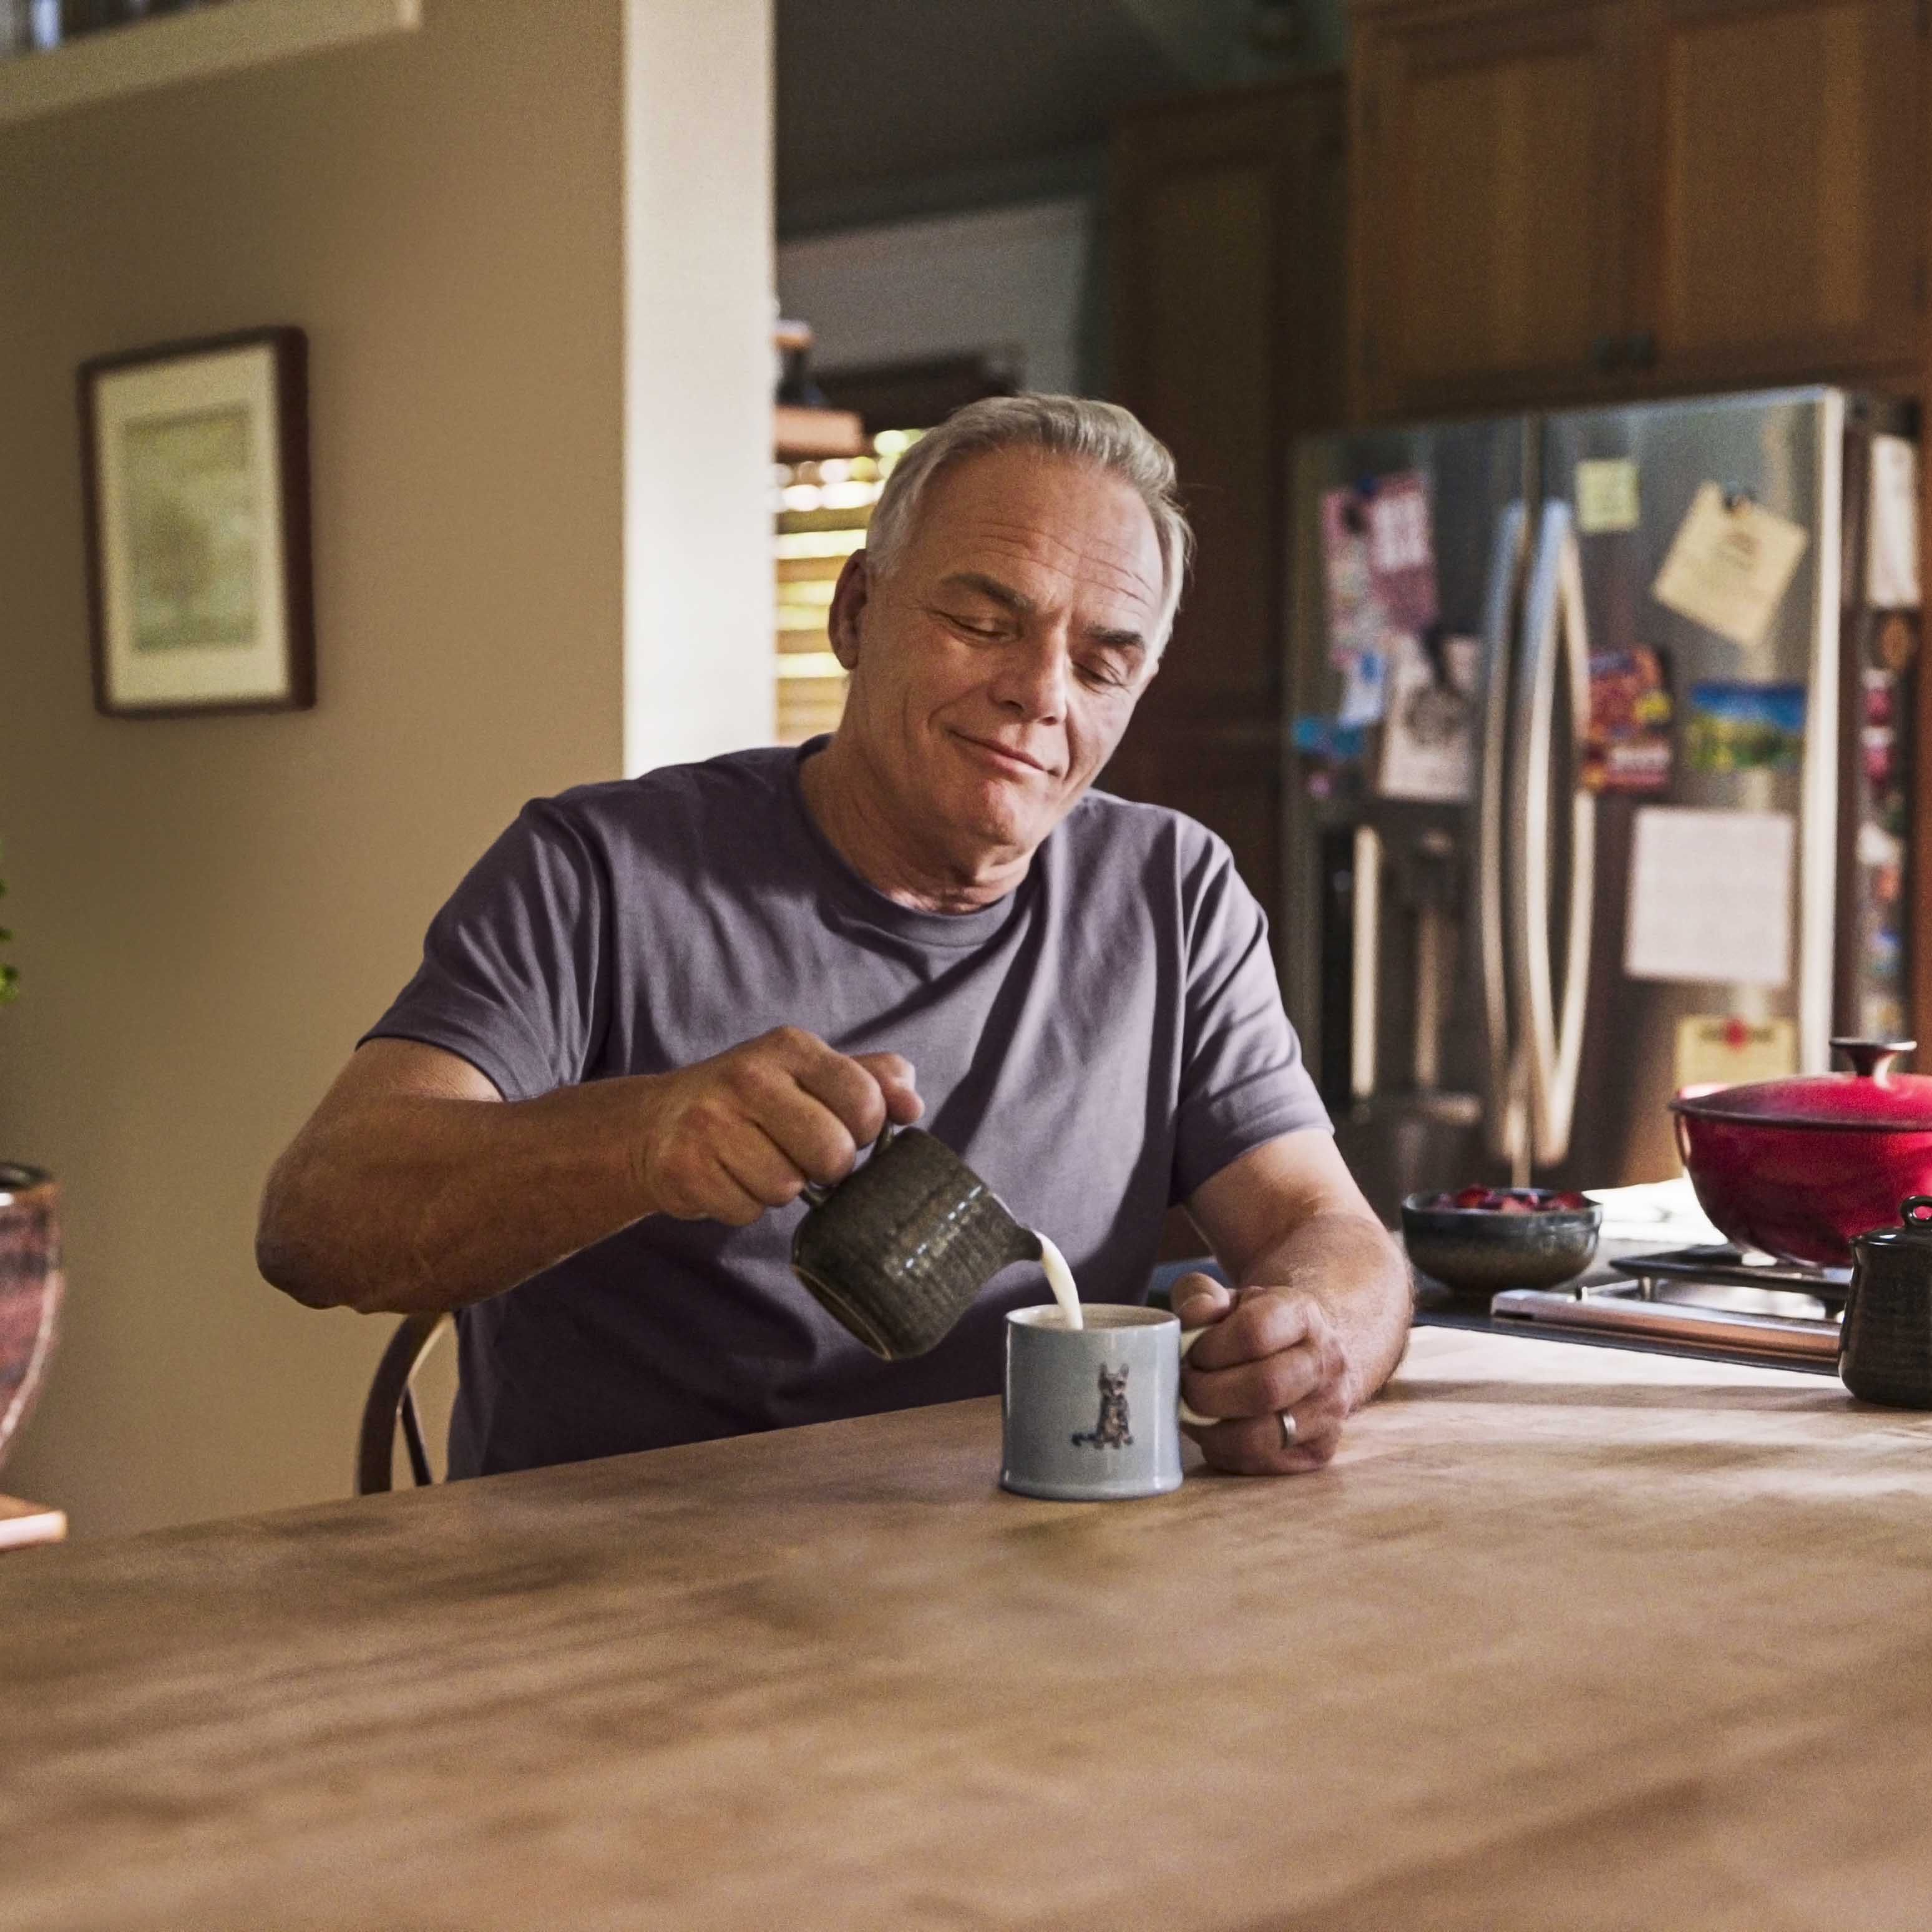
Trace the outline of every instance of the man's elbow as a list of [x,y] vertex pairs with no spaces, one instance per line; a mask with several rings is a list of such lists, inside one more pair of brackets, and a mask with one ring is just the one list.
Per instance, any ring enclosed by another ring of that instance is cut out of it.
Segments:
[[286,1156],[269,1177],[260,1208],[254,1244],[255,1264],[264,1280],[304,1306],[317,1309],[361,1306],[341,1264],[312,1233],[318,1217],[308,1209]]

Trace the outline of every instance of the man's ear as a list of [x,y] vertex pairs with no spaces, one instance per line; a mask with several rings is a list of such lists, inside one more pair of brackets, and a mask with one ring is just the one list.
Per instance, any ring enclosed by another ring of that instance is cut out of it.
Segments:
[[866,551],[862,548],[848,556],[836,584],[827,620],[830,646],[848,673],[856,668],[859,654],[861,621],[872,592],[873,580]]

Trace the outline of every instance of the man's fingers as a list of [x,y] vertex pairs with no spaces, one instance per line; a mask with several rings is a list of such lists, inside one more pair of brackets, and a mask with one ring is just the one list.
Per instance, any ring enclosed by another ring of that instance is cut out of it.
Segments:
[[767,1068],[749,1096],[748,1125],[762,1130],[802,1178],[829,1186],[843,1178],[856,1164],[860,1144],[838,1114],[782,1069]]
[[1190,1354],[1190,1366],[1201,1370],[1225,1369],[1246,1361],[1257,1360],[1296,1346],[1310,1336],[1312,1324],[1321,1318],[1317,1308],[1307,1297],[1270,1288],[1252,1288],[1241,1291],[1232,1311],[1217,1321]]
[[[909,1076],[911,1069],[897,1055],[866,1056],[862,1059],[842,1054],[815,1036],[796,1028],[784,1028],[769,1036],[798,1086],[833,1113],[858,1144],[868,1144],[878,1138],[889,1118],[889,1095],[872,1060],[890,1058]],[[916,1101],[908,1081],[894,1080],[899,1106]]]
[[1184,1376],[1184,1394],[1190,1406],[1203,1414],[1232,1418],[1274,1415],[1300,1403],[1334,1377],[1335,1372],[1316,1348],[1306,1342],[1256,1361],[1243,1363],[1222,1370],[1201,1370],[1195,1364],[1202,1348],[1192,1351]]
[[1286,1442],[1279,1417],[1274,1414],[1220,1424],[1211,1430],[1193,1431],[1210,1467],[1235,1474],[1275,1475],[1308,1472],[1326,1466],[1340,1445],[1343,1420],[1337,1406],[1309,1403],[1292,1410],[1296,1425],[1293,1442]]
[[716,1150],[719,1166],[734,1184],[758,1204],[758,1210],[788,1204],[798,1197],[804,1181],[796,1162],[766,1133],[748,1122],[736,1132],[726,1138]]
[[877,1081],[884,1094],[890,1118],[896,1125],[909,1125],[920,1118],[924,1110],[923,1103],[916,1090],[914,1064],[898,1053],[877,1052],[852,1056],[855,1064],[866,1069]]
[[1170,1294],[1170,1306],[1185,1330],[1197,1329],[1220,1319],[1234,1303],[1233,1291],[1211,1276],[1193,1271],[1180,1277],[1174,1285]]

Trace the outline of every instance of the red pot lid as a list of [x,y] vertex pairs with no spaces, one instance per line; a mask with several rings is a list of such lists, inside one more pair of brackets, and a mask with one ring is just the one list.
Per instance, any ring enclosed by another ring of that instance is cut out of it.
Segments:
[[1890,1072],[1889,1063],[1898,1054],[1913,1050],[1916,1042],[1834,1039],[1831,1045],[1852,1060],[1856,1071],[1801,1076],[1682,1093],[1670,1103],[1675,1110],[1697,1118],[1804,1126],[1932,1131],[1932,1076]]

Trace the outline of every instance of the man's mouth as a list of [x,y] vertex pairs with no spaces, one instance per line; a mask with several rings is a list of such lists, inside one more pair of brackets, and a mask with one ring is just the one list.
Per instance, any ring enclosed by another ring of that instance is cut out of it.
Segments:
[[1030,755],[998,742],[982,739],[956,730],[952,734],[962,742],[983,755],[991,763],[1014,774],[1030,773],[1051,776],[1048,767]]

